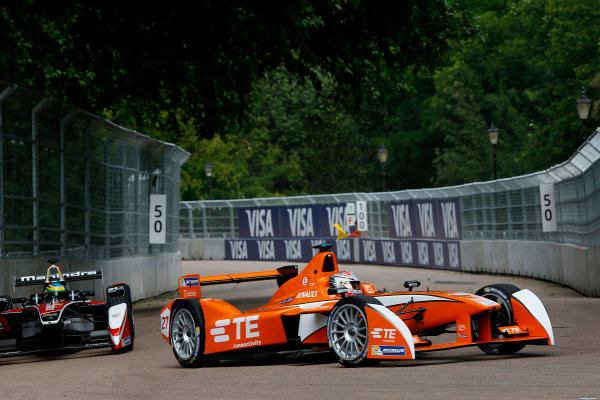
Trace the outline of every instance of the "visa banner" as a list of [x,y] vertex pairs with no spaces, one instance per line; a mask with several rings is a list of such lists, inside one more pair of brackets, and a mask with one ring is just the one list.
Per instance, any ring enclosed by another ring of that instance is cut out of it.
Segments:
[[225,241],[225,259],[230,260],[253,260],[276,261],[310,261],[319,250],[311,248],[319,244],[328,243],[333,244],[332,250],[336,255],[338,262],[353,262],[353,253],[354,245],[352,240],[348,240],[334,241],[336,240],[318,239],[234,239]]
[[359,252],[360,262],[370,264],[405,266],[459,270],[461,269],[460,258],[460,241],[452,241],[418,240],[392,240],[370,239],[361,239]]
[[458,198],[451,198],[447,199],[411,200],[388,203],[389,238],[414,238],[448,240],[461,240],[461,234],[460,203]]
[[[351,239],[333,240],[329,238],[305,239],[233,239],[225,241],[225,259],[230,260],[296,261],[308,262],[318,252],[312,246],[324,243],[333,244],[332,250],[336,255],[339,263],[351,263],[358,262],[366,264],[419,267],[456,270],[461,270],[460,247],[460,241],[445,241],[412,239],[408,240],[388,239],[374,239],[362,238],[358,240]],[[358,243],[358,256],[355,260],[355,247]]]
[[240,238],[334,238],[338,234],[333,224],[339,223],[347,233],[349,230],[346,203],[298,206],[283,206],[238,208],[238,222]]

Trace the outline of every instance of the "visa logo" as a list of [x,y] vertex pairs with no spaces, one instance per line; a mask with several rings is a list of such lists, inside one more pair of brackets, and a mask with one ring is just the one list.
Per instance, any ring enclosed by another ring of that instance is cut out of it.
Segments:
[[273,241],[271,240],[263,240],[261,241],[257,241],[259,253],[259,259],[266,260],[274,260],[275,258],[275,246]]
[[400,204],[395,206],[391,206],[392,213],[394,226],[396,233],[397,237],[411,237],[412,235],[410,216],[410,212],[408,204]]
[[459,238],[458,229],[457,216],[456,214],[455,203],[451,202],[452,203],[441,203],[443,221],[444,233],[446,238]]
[[246,260],[248,259],[248,255],[247,242],[245,241],[230,241],[231,258],[235,260]]
[[394,242],[390,241],[382,241],[381,244],[382,245],[383,259],[384,263],[395,264],[396,262],[396,255],[394,247]]
[[376,254],[375,243],[376,242],[367,240],[363,242],[363,256],[365,261],[368,262],[375,262],[376,260]]
[[402,263],[407,264],[412,264],[413,262],[413,258],[412,247],[411,242],[400,242],[400,247],[401,253]]
[[247,215],[250,233],[250,237],[274,237],[273,225],[272,218],[271,209],[254,209],[252,210],[245,210]]
[[337,256],[338,260],[351,261],[351,255],[350,240],[341,240],[337,242]]
[[419,218],[420,222],[421,232],[424,237],[435,237],[435,231],[433,213],[433,208],[431,203],[422,203],[417,205],[419,212]]
[[346,221],[345,215],[346,205],[341,205],[343,206],[327,207],[326,206],[326,210],[328,217],[330,236],[337,236],[337,232],[333,226],[335,223],[339,223],[345,231],[348,231],[348,227]]
[[301,208],[287,209],[289,221],[291,232],[291,236],[296,237],[300,237],[315,236],[314,229],[312,210],[311,208],[303,207]]
[[301,241],[299,240],[284,240],[285,247],[286,251],[286,259],[289,260],[300,260],[302,256],[301,247]]

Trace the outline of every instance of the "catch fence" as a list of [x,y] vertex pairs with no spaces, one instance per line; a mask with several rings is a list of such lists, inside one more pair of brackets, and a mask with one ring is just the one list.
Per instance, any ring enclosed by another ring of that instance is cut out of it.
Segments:
[[[143,256],[177,252],[179,232],[179,183],[181,165],[190,157],[188,153],[174,145],[162,142],[122,127],[49,96],[0,81],[0,252],[0,258],[22,258],[41,257],[111,259],[128,256]],[[166,239],[164,244],[149,244],[149,198],[151,194],[166,194]]]
[[[344,205],[361,201],[366,201],[368,220],[368,236],[375,239],[399,238],[397,212],[392,208],[396,205],[417,205],[424,202],[452,200],[458,201],[459,209],[457,218],[460,240],[521,240],[566,243],[584,247],[591,247],[600,244],[600,130],[596,130],[569,160],[546,170],[532,174],[493,181],[441,188],[373,193],[353,193],[307,196],[226,200],[182,201],[180,209],[180,234],[186,238],[215,238],[234,239],[247,236],[239,228],[246,223],[242,211],[257,208],[281,208],[288,209],[321,205]],[[413,212],[413,231],[419,229],[417,220],[424,218]]]

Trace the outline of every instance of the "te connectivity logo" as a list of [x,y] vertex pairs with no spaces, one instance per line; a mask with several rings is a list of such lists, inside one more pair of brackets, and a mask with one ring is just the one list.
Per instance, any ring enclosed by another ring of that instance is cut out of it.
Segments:
[[389,339],[393,340],[395,339],[395,335],[396,329],[384,328],[374,328],[371,332],[372,337],[378,339]]
[[236,341],[252,339],[260,336],[258,321],[260,315],[250,315],[252,316],[239,317],[232,319],[226,319],[215,321],[215,328],[210,329],[210,333],[213,337],[215,343],[221,343],[228,342],[232,340]]

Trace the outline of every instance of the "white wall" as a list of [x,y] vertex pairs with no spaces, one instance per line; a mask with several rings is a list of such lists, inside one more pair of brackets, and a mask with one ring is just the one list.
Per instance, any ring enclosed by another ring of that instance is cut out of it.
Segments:
[[[572,245],[544,242],[522,241],[501,241],[460,241],[460,248],[463,272],[474,272],[526,276],[558,283],[570,287],[587,296],[600,296],[600,246],[589,248],[582,248]],[[183,259],[224,259],[225,255],[224,239],[179,239],[180,249]]]
[[527,276],[558,283],[570,287],[587,296],[600,296],[600,246],[589,248],[578,247],[573,245],[543,242],[523,241],[461,241],[462,270],[468,272],[475,272],[492,273]]

